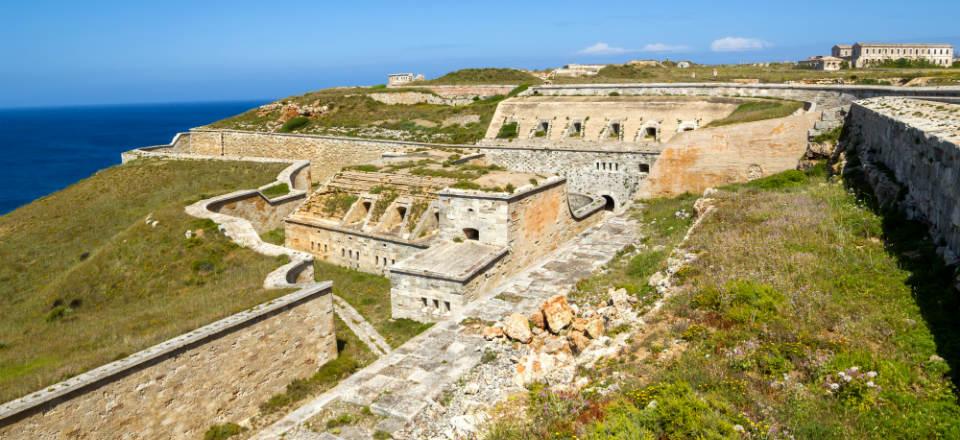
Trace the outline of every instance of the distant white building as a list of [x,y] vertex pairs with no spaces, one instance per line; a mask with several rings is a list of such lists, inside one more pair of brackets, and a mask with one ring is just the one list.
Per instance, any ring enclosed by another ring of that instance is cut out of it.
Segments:
[[903,59],[914,61],[923,60],[942,67],[950,67],[954,59],[954,50],[951,44],[930,44],[926,43],[912,44],[870,43],[857,43],[852,46],[851,55],[851,64],[857,68],[867,67],[885,62]]
[[557,69],[556,68],[551,74],[556,77],[570,77],[593,76],[598,74],[600,70],[607,66],[606,64],[569,64]]
[[421,74],[414,75],[413,73],[394,73],[388,75],[388,79],[387,86],[397,86],[417,81],[422,81],[426,78]]
[[841,69],[846,61],[845,59],[833,56],[815,56],[799,62],[798,65],[803,68],[825,71],[837,71]]
[[691,67],[691,63],[687,61],[679,61],[681,62],[677,62],[676,67],[685,69]]

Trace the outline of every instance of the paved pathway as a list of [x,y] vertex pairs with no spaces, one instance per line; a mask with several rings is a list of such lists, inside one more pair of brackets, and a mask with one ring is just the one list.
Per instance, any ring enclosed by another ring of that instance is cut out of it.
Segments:
[[336,312],[349,328],[355,334],[369,347],[371,351],[379,357],[387,354],[391,352],[391,348],[381,334],[370,324],[348,303],[338,296],[334,295],[333,300]]
[[[374,429],[392,433],[399,430],[438,398],[444,387],[455,382],[480,363],[484,341],[480,335],[461,324],[464,318],[472,317],[494,322],[513,312],[529,313],[550,296],[568,291],[575,283],[606,263],[623,247],[637,239],[637,224],[625,216],[612,216],[584,232],[548,257],[539,265],[522,272],[467,306],[462,312],[436,324],[425,332],[343,381],[337,386],[300,407],[256,435],[256,439],[284,438],[297,440],[352,438],[369,438],[374,432],[359,432],[355,429],[341,431],[341,437],[310,432],[303,424],[337,400],[370,407],[373,412],[385,417]],[[508,302],[496,297],[501,294],[508,294],[520,302]]]

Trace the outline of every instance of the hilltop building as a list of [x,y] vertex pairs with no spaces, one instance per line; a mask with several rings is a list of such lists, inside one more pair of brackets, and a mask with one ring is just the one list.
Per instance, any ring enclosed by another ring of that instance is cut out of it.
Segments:
[[555,77],[571,77],[594,76],[598,74],[598,72],[608,65],[603,64],[569,64],[555,70],[551,73]]
[[952,65],[954,53],[953,46],[949,44],[902,44],[880,43],[855,43],[852,48],[851,62],[854,67],[861,68],[880,63],[899,59],[916,60],[925,60],[939,66],[948,67]]
[[387,86],[399,86],[413,82],[418,81],[422,81],[426,78],[421,74],[405,73],[394,73],[388,75],[388,79]]
[[853,46],[845,44],[839,44],[834,46],[831,50],[831,56],[849,61],[852,56]]
[[798,67],[824,71],[837,71],[841,69],[846,60],[842,58],[833,56],[815,56],[802,61],[798,62]]

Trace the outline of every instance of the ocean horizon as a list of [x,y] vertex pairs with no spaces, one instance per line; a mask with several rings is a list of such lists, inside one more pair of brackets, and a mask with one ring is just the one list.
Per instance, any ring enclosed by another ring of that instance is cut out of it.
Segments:
[[59,107],[24,107],[0,109],[0,211],[0,215],[6,214],[39,198],[60,190],[105,168],[119,164],[121,152],[138,147],[170,143],[175,134],[237,114],[270,100],[244,100],[235,101],[100,105]]

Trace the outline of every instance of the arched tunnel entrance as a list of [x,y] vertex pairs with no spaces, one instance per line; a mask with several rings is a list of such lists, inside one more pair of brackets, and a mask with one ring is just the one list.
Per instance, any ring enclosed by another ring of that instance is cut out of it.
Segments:
[[616,203],[614,199],[610,196],[608,195],[604,195],[602,196],[605,201],[604,210],[611,211],[613,211],[616,207]]

